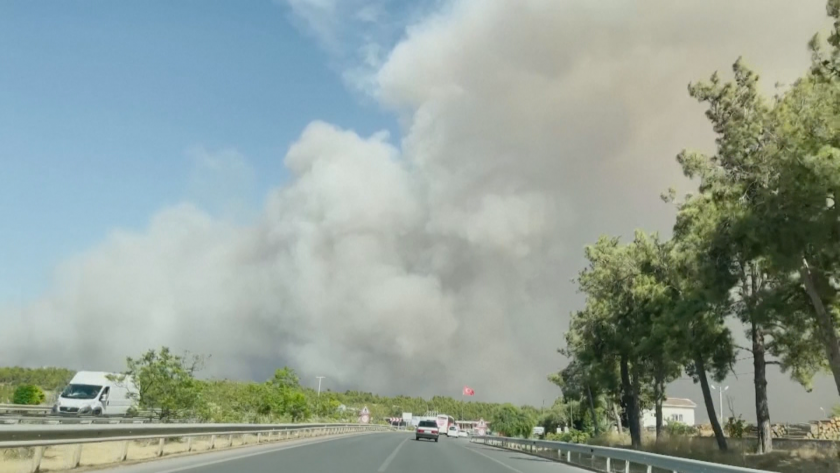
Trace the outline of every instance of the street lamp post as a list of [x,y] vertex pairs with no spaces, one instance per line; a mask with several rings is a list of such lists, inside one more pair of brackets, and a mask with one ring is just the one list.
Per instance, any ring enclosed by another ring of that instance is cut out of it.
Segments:
[[321,386],[321,381],[326,377],[322,376],[316,376],[316,377],[318,380],[318,397],[320,396]]
[[720,424],[723,424],[723,411],[722,404],[723,392],[728,390],[730,386],[724,386],[726,387],[721,386],[715,387],[714,385],[710,385],[711,388],[719,391],[719,405],[720,413],[719,411]]

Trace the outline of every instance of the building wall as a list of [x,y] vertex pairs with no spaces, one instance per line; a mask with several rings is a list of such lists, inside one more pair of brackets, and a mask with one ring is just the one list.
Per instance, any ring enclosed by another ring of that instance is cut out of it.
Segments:
[[[695,409],[687,407],[669,407],[663,406],[663,423],[666,424],[671,420],[675,420],[678,422],[691,426],[695,426]],[[655,414],[653,410],[645,410],[643,413],[643,428],[655,427]]]

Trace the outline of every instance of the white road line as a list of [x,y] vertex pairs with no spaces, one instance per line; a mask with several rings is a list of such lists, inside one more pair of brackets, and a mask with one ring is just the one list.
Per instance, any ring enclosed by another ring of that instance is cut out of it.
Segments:
[[464,448],[488,459],[499,464],[508,469],[516,473],[523,473],[523,472],[511,466],[506,464],[501,461],[491,457],[475,449],[471,449],[464,445],[460,445]]
[[156,473],[172,473],[200,468],[207,466],[241,459],[271,453],[303,446],[319,444],[344,438],[350,438],[358,436],[369,435],[365,433],[361,434],[335,437],[308,442],[289,445],[284,445],[269,449],[263,449],[259,451],[246,454],[228,457],[216,460],[192,464],[180,467],[159,471]]
[[405,438],[395,449],[387,459],[383,463],[378,470],[379,473],[383,473],[394,459],[401,448],[410,438]]

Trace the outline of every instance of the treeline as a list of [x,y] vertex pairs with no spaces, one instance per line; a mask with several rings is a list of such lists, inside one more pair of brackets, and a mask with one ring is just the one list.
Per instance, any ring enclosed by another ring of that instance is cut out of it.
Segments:
[[[457,419],[475,420],[483,419],[489,422],[493,419],[501,405],[494,403],[465,401],[445,396],[434,396],[429,399],[424,399],[420,397],[400,396],[389,397],[354,391],[341,392],[329,392],[329,395],[333,396],[343,405],[357,407],[367,406],[372,413],[380,417],[400,417],[403,412],[410,412],[414,415],[419,416],[435,413],[451,415]],[[527,412],[537,413],[537,409],[530,406],[523,406],[519,408]]]
[[[586,307],[573,315],[563,351],[572,363],[551,379],[563,388],[565,397],[585,405],[595,420],[599,410],[629,428],[634,448],[641,445],[641,409],[651,406],[655,409],[657,439],[662,429],[662,405],[668,383],[686,374],[698,382],[720,450],[728,447],[716,412],[710,385],[730,373],[740,349],[752,359],[760,452],[770,452],[772,447],[766,368],[774,363],[808,389],[814,374],[825,369],[832,373],[840,394],[840,345],[837,338],[840,279],[840,0],[829,0],[827,11],[836,23],[826,43],[817,36],[810,42],[811,66],[799,80],[770,98],[758,92],[758,76],[739,59],[733,66],[734,80],[726,83],[715,73],[710,80],[689,85],[689,95],[708,106],[706,114],[717,136],[715,155],[684,151],[676,157],[686,176],[699,183],[698,191],[678,200],[673,189],[663,199],[676,205],[677,215],[670,241],[640,230],[627,243],[606,235],[585,250],[588,265],[575,281],[586,298]],[[733,318],[743,323],[749,346],[737,347],[725,322]]]
[[36,386],[41,388],[41,394],[31,398],[34,399],[40,399],[44,398],[43,391],[48,391],[54,394],[58,390],[62,389],[69,381],[75,372],[71,370],[60,368],[49,367],[33,369],[29,368],[13,367],[0,367],[0,403],[10,403],[15,401],[15,393],[18,388],[22,386]]
[[24,384],[36,385],[45,390],[54,390],[63,388],[70,380],[75,373],[75,371],[63,368],[48,367],[35,369],[18,367],[0,367],[0,385],[12,385],[14,386]]
[[[127,368],[120,377],[131,376],[138,387],[138,406],[140,410],[154,412],[157,419],[165,422],[185,418],[195,419],[204,422],[296,422],[314,420],[356,421],[362,408],[367,407],[374,422],[383,422],[390,417],[400,417],[404,411],[419,415],[430,413],[445,413],[456,417],[493,419],[499,409],[499,404],[459,401],[448,397],[436,396],[428,400],[417,397],[400,396],[390,397],[357,391],[335,392],[324,390],[320,394],[314,389],[302,386],[294,370],[287,367],[277,370],[272,378],[264,382],[241,382],[225,380],[198,380],[195,375],[204,366],[205,356],[177,355],[164,346],[159,350],[150,350],[138,358],[127,358]],[[534,408],[524,407],[525,411],[530,410],[535,412]]]
[[[381,422],[390,417],[400,417],[404,411],[417,415],[444,413],[457,418],[494,422],[524,416],[532,427],[539,415],[538,409],[528,406],[520,407],[481,402],[468,402],[444,396],[435,396],[429,399],[406,396],[384,396],[362,391],[334,392],[324,388],[319,396],[317,390],[301,385],[299,377],[292,368],[277,369],[271,378],[263,382],[236,381],[197,378],[207,361],[206,356],[185,354],[179,355],[164,347],[126,360],[126,369],[114,377],[114,382],[125,382],[126,376],[132,376],[137,387],[137,409],[129,415],[151,413],[156,420],[164,422],[191,420],[206,422],[281,423],[319,420],[356,422],[361,408],[368,407],[373,421]],[[29,369],[14,367],[0,369],[0,379],[9,389],[0,402],[11,402],[13,390],[22,386],[37,386],[45,390],[60,390],[68,383],[76,371],[58,368]]]

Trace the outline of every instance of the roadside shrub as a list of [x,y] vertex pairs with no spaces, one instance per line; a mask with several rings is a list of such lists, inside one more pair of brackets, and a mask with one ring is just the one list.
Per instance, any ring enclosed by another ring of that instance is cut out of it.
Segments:
[[679,422],[673,421],[669,421],[667,425],[664,426],[664,429],[667,434],[671,436],[692,436],[697,434],[697,430],[694,426],[690,426]]
[[733,417],[729,417],[725,426],[724,425],[724,429],[727,435],[731,438],[743,438],[745,432],[747,427],[746,422],[739,414],[738,420]]
[[569,432],[557,433],[550,433],[546,434],[546,440],[555,441],[565,442],[570,443],[586,443],[590,439],[590,435],[586,431],[570,430]]
[[44,391],[38,386],[29,384],[25,384],[17,387],[14,392],[13,397],[13,404],[30,405],[37,405],[43,403],[46,397]]

